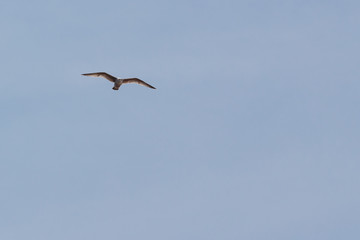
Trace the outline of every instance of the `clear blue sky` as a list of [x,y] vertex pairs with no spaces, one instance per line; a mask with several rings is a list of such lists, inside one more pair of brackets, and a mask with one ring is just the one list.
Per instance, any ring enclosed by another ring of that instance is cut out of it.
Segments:
[[[309,1],[305,0],[214,1],[116,0],[88,1],[39,0],[29,1],[4,0],[0,2],[0,63],[2,75],[0,85],[0,240],[99,240],[143,240],[237,240],[242,239],[271,240],[317,240],[360,239],[360,147],[360,86],[359,49],[360,35],[360,1]],[[137,85],[126,85],[113,92],[111,83],[106,80],[81,76],[84,72],[105,71],[119,77],[139,77],[157,88],[153,90]]]

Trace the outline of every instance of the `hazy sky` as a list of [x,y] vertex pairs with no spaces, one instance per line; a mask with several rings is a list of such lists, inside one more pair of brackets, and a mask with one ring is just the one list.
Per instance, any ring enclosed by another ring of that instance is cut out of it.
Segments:
[[[181,1],[110,0],[96,1],[74,0],[1,0],[0,5],[0,63],[2,74],[0,84],[0,239],[9,240],[119,240],[236,240],[243,239],[266,240],[317,240],[360,239],[360,126],[360,70],[359,66],[360,50],[360,1],[257,0]],[[125,85],[113,92],[111,83],[103,79],[84,77],[81,73],[104,71],[119,77],[139,77],[158,89],[154,90],[137,85]]]

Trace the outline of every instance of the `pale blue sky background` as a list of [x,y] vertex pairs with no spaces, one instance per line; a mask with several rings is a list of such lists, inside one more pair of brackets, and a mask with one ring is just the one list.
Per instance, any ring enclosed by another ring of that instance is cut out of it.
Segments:
[[[360,80],[359,56],[360,29],[360,1],[229,1],[187,1],[133,1],[38,0],[30,1],[2,0],[0,4],[0,63],[2,74],[0,84],[0,239],[9,240],[95,240],[99,239],[204,240],[274,239],[279,240],[360,239],[360,152],[359,148],[360,134]],[[154,90],[136,85],[127,85],[113,92],[111,83],[102,79],[82,77],[82,72],[106,71],[119,77],[139,77],[158,88]]]

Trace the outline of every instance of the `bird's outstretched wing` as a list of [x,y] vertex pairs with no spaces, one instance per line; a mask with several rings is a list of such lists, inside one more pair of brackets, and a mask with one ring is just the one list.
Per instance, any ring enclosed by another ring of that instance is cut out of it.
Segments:
[[114,82],[118,79],[117,78],[111,75],[104,72],[98,72],[94,73],[89,73],[81,74],[85,76],[101,77],[102,77],[112,82]]
[[148,87],[153,89],[157,89],[156,88],[145,82],[137,78],[128,78],[123,80],[123,84],[130,83],[136,83],[140,85]]

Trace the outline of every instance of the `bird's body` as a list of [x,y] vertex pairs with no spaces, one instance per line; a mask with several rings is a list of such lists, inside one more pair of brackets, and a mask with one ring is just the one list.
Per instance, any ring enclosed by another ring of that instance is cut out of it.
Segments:
[[122,84],[131,83],[136,83],[153,89],[157,89],[156,88],[137,78],[127,78],[125,79],[117,78],[111,75],[104,72],[98,72],[94,73],[89,73],[81,74],[85,76],[102,77],[114,83],[113,91],[114,90],[118,90]]
[[116,79],[114,83],[113,91],[114,90],[118,90],[123,83],[123,79]]

